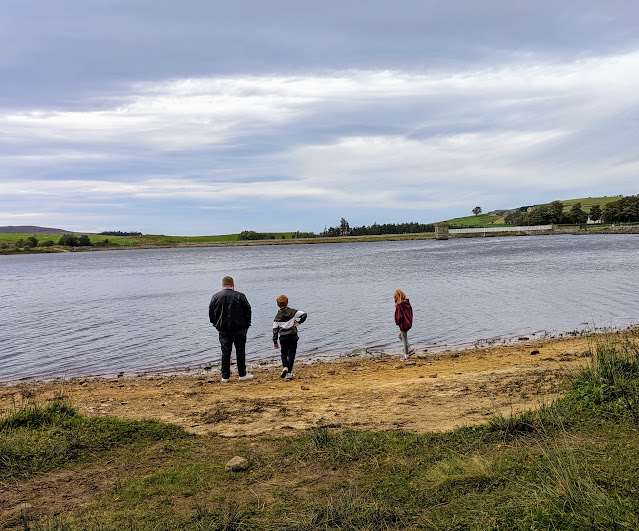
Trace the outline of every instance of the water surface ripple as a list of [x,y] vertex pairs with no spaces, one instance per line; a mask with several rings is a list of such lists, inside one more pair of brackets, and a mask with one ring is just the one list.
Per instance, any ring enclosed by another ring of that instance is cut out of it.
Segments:
[[409,295],[416,318],[409,337],[414,347],[433,349],[471,344],[476,341],[511,339],[521,335],[557,334],[594,327],[618,327],[637,323],[639,314],[639,235],[567,235],[555,236],[508,237],[337,244],[142,250],[7,256],[0,257],[0,382],[32,377],[83,376],[179,369],[218,363],[219,349],[216,334],[208,321],[208,303],[224,275],[233,275],[237,289],[246,293],[254,311],[246,353],[250,361],[274,359],[270,330],[276,310],[275,297],[282,293],[288,295],[293,307],[307,311],[310,317],[300,329],[300,358],[337,355],[364,348],[400,351],[393,316],[392,292],[399,287]]

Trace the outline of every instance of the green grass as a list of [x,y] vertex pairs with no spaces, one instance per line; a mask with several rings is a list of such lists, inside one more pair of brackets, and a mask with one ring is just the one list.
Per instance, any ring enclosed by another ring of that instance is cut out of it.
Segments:
[[[185,245],[203,243],[213,243],[238,242],[238,234],[215,235],[205,236],[177,236],[155,235],[129,236],[113,236],[88,234],[90,241],[94,244],[101,242],[107,238],[112,244],[125,247],[145,245],[158,246],[162,246]],[[31,234],[0,233],[0,243],[5,242],[13,246],[20,239],[26,240]],[[35,235],[39,242],[51,240],[57,244],[61,235],[43,235]],[[277,240],[285,239],[290,240],[294,232],[289,232],[279,233],[272,233]]]
[[583,211],[589,212],[592,205],[598,204],[602,209],[608,203],[619,200],[621,198],[617,196],[606,196],[602,197],[592,197],[566,200],[562,201],[564,207],[564,211],[569,211],[572,206],[577,203],[581,203],[581,207]]
[[503,216],[491,216],[487,214],[480,214],[471,216],[450,219],[448,222],[451,228],[457,228],[476,227],[493,226],[497,227],[504,226],[510,226],[503,223]]
[[[57,234],[38,234],[34,235],[29,233],[19,234],[21,233],[0,233],[0,241],[15,242],[21,239],[25,240],[27,238],[31,236],[35,236],[39,243],[50,240],[57,244],[60,239],[61,235]],[[111,242],[124,246],[134,245],[138,243],[135,237],[109,236],[91,234],[87,234],[91,242],[94,243],[100,242],[107,238]],[[78,237],[83,233],[77,233]]]
[[[0,516],[0,526],[31,525],[31,529],[257,529],[348,529],[521,529],[635,529],[639,527],[639,423],[636,400],[639,377],[639,351],[636,344],[615,339],[593,345],[591,365],[569,376],[567,396],[533,411],[513,416],[497,415],[488,422],[443,433],[374,432],[320,427],[295,436],[279,438],[264,437],[233,439],[189,436],[177,428],[159,423],[83,417],[62,402],[14,413],[0,424],[0,478],[22,485],[25,494],[31,477],[72,465],[79,479],[83,470],[102,470],[103,477],[113,479],[87,504],[56,509],[57,515]],[[244,455],[250,462],[249,470],[237,473],[224,472],[224,463],[234,455]]]
[[168,437],[183,437],[183,431],[175,426],[165,425],[154,421],[140,422],[92,417],[83,417],[77,414],[74,409],[60,401],[55,401],[46,407],[30,407],[15,413],[8,418],[0,422],[0,480],[15,480],[62,467],[74,462],[85,461],[98,452],[106,451],[118,446],[155,441]]

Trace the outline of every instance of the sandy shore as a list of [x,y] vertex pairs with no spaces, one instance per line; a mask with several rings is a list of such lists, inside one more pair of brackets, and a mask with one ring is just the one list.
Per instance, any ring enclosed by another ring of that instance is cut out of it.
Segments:
[[43,404],[57,396],[64,396],[82,413],[88,415],[108,415],[132,419],[155,419],[177,424],[194,433],[230,436],[275,435],[320,426],[382,430],[400,429],[416,432],[436,431],[484,421],[497,411],[505,415],[539,406],[562,392],[566,373],[589,361],[588,350],[594,336],[536,341],[521,341],[515,345],[430,354],[418,354],[409,362],[401,362],[398,357],[389,355],[361,358],[350,358],[296,365],[296,379],[290,381],[279,379],[280,370],[272,367],[249,368],[256,375],[252,381],[240,382],[234,373],[229,383],[220,383],[219,374],[185,375],[143,378],[95,379],[32,383],[0,387],[0,415],[4,416],[29,402]]

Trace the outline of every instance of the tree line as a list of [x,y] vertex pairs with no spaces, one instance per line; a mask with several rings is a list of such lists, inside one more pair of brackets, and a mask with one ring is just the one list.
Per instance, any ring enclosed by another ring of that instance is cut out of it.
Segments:
[[527,207],[523,207],[518,211],[507,214],[504,220],[506,224],[522,225],[567,224],[585,224],[589,216],[592,221],[601,221],[605,223],[632,222],[639,222],[639,196],[627,196],[615,201],[608,203],[602,208],[597,204],[591,206],[589,212],[584,211],[580,202],[575,203],[566,213],[562,201],[554,201],[547,205],[542,205],[528,212]]
[[602,220],[607,223],[611,223],[626,222],[626,223],[639,222],[639,195],[634,196],[627,196],[615,201],[606,204],[603,210],[602,216]]
[[100,235],[115,236],[122,236],[126,237],[131,236],[140,236],[143,234],[140,232],[134,232],[112,231],[104,231],[99,233]]
[[[40,240],[34,235],[16,240],[13,244],[14,250],[23,250],[28,251],[37,247],[50,247],[56,245],[68,247],[88,247],[95,246],[99,247],[116,246],[119,244],[110,241],[106,238],[93,244],[88,235],[77,236],[73,234],[63,234],[56,243],[53,239]],[[7,242],[3,242],[0,246],[1,249],[7,249],[12,250]]]
[[351,227],[346,218],[341,218],[339,225],[326,228],[319,234],[324,237],[356,236],[402,234],[415,233],[434,232],[435,229],[434,224],[423,224],[415,222],[378,224],[376,222],[371,225],[364,225],[357,227]]

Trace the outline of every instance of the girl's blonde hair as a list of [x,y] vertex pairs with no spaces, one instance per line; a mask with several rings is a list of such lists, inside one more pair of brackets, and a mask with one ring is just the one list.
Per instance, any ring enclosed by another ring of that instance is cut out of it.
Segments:
[[401,290],[397,289],[394,293],[393,297],[394,297],[395,304],[398,304],[402,302],[407,299],[406,294]]

